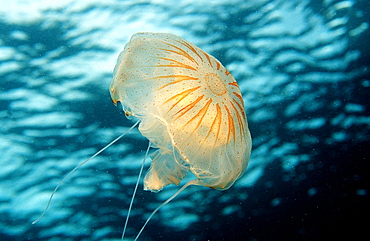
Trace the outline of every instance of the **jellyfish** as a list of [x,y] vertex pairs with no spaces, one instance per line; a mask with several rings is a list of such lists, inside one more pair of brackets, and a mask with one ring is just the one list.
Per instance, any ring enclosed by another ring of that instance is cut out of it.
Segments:
[[[195,178],[187,183],[165,203],[169,201],[185,188],[190,185],[197,185],[219,190],[225,190],[231,187],[234,183],[246,170],[250,157],[252,143],[242,96],[237,83],[229,71],[215,58],[191,43],[175,35],[166,33],[150,33],[145,32],[134,34],[119,56],[114,71],[114,76],[110,86],[111,99],[115,105],[120,101],[126,116],[139,119],[139,130],[157,150],[151,155],[152,163],[144,179],[144,189],[156,192],[171,184],[179,185],[188,173],[192,173]],[[148,219],[145,225],[160,206],[152,214]],[[137,239],[144,227],[135,239]]]
[[135,33],[119,56],[114,71],[114,76],[110,86],[111,98],[114,104],[120,102],[127,117],[134,117],[139,119],[129,130],[122,134],[92,156],[78,165],[61,180],[52,193],[44,211],[33,223],[37,223],[45,214],[55,193],[61,185],[72,173],[112,145],[139,124],[139,131],[150,141],[131,200],[122,236],[123,241],[133,202],[145,160],[151,147],[158,149],[151,156],[152,161],[151,166],[144,179],[144,189],[159,193],[165,186],[172,184],[179,185],[188,173],[192,173],[194,178],[186,183],[175,193],[153,211],[144,224],[134,240],[137,240],[149,221],[158,210],[169,202],[190,185],[197,185],[219,190],[225,190],[231,187],[234,183],[246,170],[250,157],[252,143],[241,93],[237,83],[229,71],[216,59],[199,48],[176,35],[165,33]]

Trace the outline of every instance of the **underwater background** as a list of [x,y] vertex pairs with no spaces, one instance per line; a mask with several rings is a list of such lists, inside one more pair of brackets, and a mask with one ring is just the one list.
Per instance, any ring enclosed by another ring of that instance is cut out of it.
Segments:
[[[135,130],[90,162],[76,171],[58,190],[47,213],[37,224],[31,224],[43,211],[53,189],[70,170],[128,129],[134,122],[126,119],[122,111],[111,103],[108,89],[116,59],[133,33],[146,31],[174,33],[200,47],[221,61],[237,80],[242,91],[253,141],[253,149],[250,164],[244,176],[225,192],[192,185],[158,212],[149,223],[139,240],[333,240],[337,238],[355,240],[368,236],[369,199],[370,89],[369,3],[365,0],[247,0],[186,0],[182,1],[148,0],[129,1],[71,0],[58,1],[42,0],[0,0],[0,241],[39,240],[120,240],[130,200],[148,142]],[[134,205],[126,236],[135,237],[151,211],[180,188],[171,185],[158,193],[143,192],[141,183]]]

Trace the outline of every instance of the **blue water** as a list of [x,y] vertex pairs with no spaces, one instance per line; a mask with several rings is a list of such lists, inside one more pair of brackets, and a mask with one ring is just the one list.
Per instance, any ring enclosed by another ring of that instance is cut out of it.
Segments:
[[[355,240],[367,233],[364,221],[369,216],[369,179],[368,150],[370,142],[370,88],[369,5],[366,0],[350,1],[267,0],[165,1],[88,1],[10,1],[0,0],[0,240],[119,240],[137,175],[148,143],[136,130],[71,176],[57,192],[47,213],[36,225],[31,224],[44,210],[51,192],[66,173],[130,127],[134,123],[126,119],[122,111],[111,103],[108,90],[117,56],[133,33],[145,31],[174,33],[195,44],[219,59],[236,78],[242,91],[253,141],[252,157],[246,173],[227,191],[218,191],[196,186],[190,187],[156,214],[143,233],[140,240],[333,240],[337,238]],[[144,192],[140,186],[127,232],[128,237],[134,237],[151,211],[180,187],[169,186],[159,193]]]

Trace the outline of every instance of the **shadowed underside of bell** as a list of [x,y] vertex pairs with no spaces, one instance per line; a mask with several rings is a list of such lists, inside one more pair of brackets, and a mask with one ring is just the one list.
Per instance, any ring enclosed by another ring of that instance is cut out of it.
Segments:
[[168,184],[179,184],[189,170],[198,178],[198,184],[216,189],[228,189],[242,174],[248,165],[251,148],[251,139],[249,131],[242,97],[236,81],[220,62],[194,45],[172,34],[156,33],[136,33],[120,55],[114,71],[114,78],[111,84],[110,91],[113,102],[121,102],[125,111],[142,120],[139,129],[159,150],[152,154],[152,162],[151,167],[145,178],[145,190],[158,191]]

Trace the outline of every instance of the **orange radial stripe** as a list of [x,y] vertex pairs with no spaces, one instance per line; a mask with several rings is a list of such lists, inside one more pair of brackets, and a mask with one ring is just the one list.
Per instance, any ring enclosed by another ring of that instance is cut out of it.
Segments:
[[229,110],[227,106],[225,106],[226,112],[227,110],[228,118],[228,141],[230,141],[231,135],[233,135],[234,141],[235,143],[235,126],[233,117],[231,115]]
[[239,99],[240,103],[244,103],[243,100],[242,96],[239,94],[235,92],[232,93]]
[[234,99],[233,100],[233,101],[239,108],[243,115],[243,119],[245,119],[245,115],[246,117],[245,112],[245,111],[242,105]]
[[180,52],[173,50],[168,49],[164,49],[160,48],[162,50],[170,52],[175,53],[189,59],[191,61],[197,64],[198,64],[192,57],[185,52],[185,53]]
[[185,68],[191,69],[195,71],[197,71],[197,69],[191,66],[185,64],[181,62],[177,61],[173,59],[166,58],[160,57],[160,59],[170,61],[178,64],[179,65],[183,66]]
[[188,54],[187,52],[180,48],[176,46],[171,44],[164,41],[161,41],[164,43],[180,51],[181,52],[173,51],[175,50],[165,49],[160,49],[162,50],[171,52],[176,53],[183,56],[187,58],[193,62],[197,64],[198,64],[193,57]]
[[240,115],[238,110],[235,106],[231,100],[230,103],[232,106],[235,112],[238,122],[240,134],[241,138],[244,138],[244,131],[245,133],[244,127],[244,123],[241,116]]
[[169,78],[175,78],[177,81],[177,79],[188,80],[198,80],[198,78],[185,75],[165,75],[163,76],[156,76],[152,78],[151,78],[148,80],[153,79]]
[[198,113],[191,118],[183,127],[183,128],[187,125],[193,121],[198,118],[200,118],[200,119],[197,124],[193,132],[194,133],[198,128],[201,124],[202,121],[204,117],[207,113],[209,107],[212,102],[212,99],[208,100],[204,107],[200,109]]
[[186,80],[198,80],[198,78],[188,76],[176,75],[172,75],[168,77],[163,76],[153,77],[156,78],[175,78],[175,80],[162,86],[155,91],[158,91],[168,86],[179,83]]
[[225,74],[228,75],[231,73],[226,69],[225,70]]
[[168,111],[167,113],[173,109],[178,103],[188,96],[193,92],[202,87],[200,86],[194,88],[186,90],[180,93],[173,96],[165,101],[162,105],[163,105],[171,101],[178,99],[172,106]]
[[238,86],[237,82],[231,82],[233,83],[228,83],[228,84],[233,86],[238,87]]
[[217,70],[219,70],[221,66],[219,62],[216,60],[216,63],[217,67],[216,65]]
[[156,65],[153,67],[180,67],[193,70],[195,71],[197,70],[187,65],[176,65],[172,64],[172,65],[170,64],[168,65]]
[[202,57],[201,57],[197,51],[188,43],[183,41],[179,41],[175,40],[177,42],[183,45],[188,48],[193,52],[203,61]]
[[210,134],[216,132],[215,141],[214,146],[218,140],[219,132],[220,132],[220,128],[222,121],[222,116],[221,109],[218,103],[216,103],[216,116],[214,120],[211,125],[210,129],[206,137],[204,138],[206,139],[208,138]]
[[204,54],[202,55],[205,55],[211,67],[213,68],[213,67],[209,54],[208,54],[202,50],[200,51]]
[[176,113],[173,115],[176,115],[180,113],[182,113],[174,119],[174,121],[178,119],[186,113],[191,109],[202,99],[203,99],[204,95],[199,96],[195,101],[194,101],[189,104],[181,109]]

